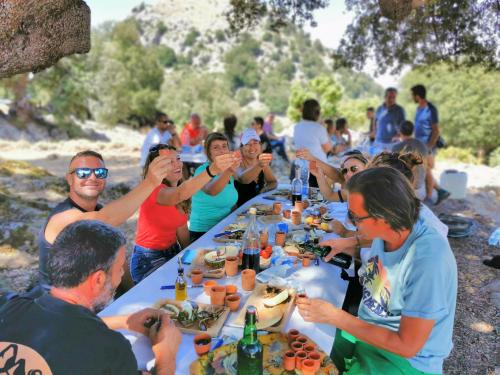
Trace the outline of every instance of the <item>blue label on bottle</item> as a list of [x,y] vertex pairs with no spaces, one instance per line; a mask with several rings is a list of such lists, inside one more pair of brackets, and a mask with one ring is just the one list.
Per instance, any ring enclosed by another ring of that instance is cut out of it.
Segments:
[[260,249],[256,248],[245,248],[243,251],[244,254],[253,255],[259,254],[260,253]]

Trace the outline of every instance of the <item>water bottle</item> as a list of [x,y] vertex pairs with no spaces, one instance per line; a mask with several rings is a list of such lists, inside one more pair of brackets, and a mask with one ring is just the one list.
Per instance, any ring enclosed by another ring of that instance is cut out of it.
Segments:
[[307,161],[303,161],[301,167],[301,172],[300,176],[302,183],[302,194],[303,200],[308,198],[309,190],[309,173],[310,175],[308,163]]
[[301,174],[301,168],[300,166],[296,164],[295,167],[295,176],[291,184],[292,202],[292,206],[295,206],[295,202],[298,201],[302,201],[303,183],[302,185]]

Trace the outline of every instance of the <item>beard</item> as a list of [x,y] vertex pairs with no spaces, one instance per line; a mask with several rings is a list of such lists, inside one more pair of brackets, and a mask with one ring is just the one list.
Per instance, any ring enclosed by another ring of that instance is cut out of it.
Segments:
[[104,287],[102,292],[96,299],[92,307],[92,311],[96,314],[97,314],[113,301],[116,290],[117,289],[112,286],[111,277],[109,277]]

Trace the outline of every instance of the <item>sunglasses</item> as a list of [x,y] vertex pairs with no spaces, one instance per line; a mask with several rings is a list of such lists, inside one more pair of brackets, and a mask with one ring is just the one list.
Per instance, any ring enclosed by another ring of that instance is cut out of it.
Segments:
[[353,214],[352,211],[348,210],[348,218],[352,223],[354,226],[357,223],[372,217],[373,216],[369,215],[363,217],[359,217]]
[[352,166],[349,168],[342,168],[341,170],[341,174],[344,175],[346,175],[350,170],[352,173],[356,173],[359,169],[359,167],[357,166]]
[[80,179],[88,179],[91,175],[93,172],[97,179],[106,179],[108,175],[108,169],[106,168],[76,168],[72,171],[70,171],[70,174],[75,173],[76,177]]

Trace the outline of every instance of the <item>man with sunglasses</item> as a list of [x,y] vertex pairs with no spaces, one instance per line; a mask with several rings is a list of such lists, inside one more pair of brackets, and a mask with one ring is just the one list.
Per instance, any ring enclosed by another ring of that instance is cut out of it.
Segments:
[[155,126],[148,132],[141,148],[141,156],[140,165],[142,169],[145,164],[150,148],[158,144],[170,144],[177,148],[181,147],[180,139],[176,132],[176,129],[173,121],[168,118],[167,114],[157,111],[155,118]]
[[50,214],[38,237],[39,251],[39,271],[40,281],[43,285],[48,283],[46,268],[47,259],[53,243],[58,234],[70,223],[81,220],[98,220],[116,226],[123,224],[128,218],[132,216],[142,203],[161,182],[166,175],[172,170],[171,160],[166,157],[160,157],[151,163],[147,176],[138,186],[122,197],[108,204],[104,207],[98,203],[99,196],[105,188],[108,171],[100,154],[93,151],[87,150],[76,154],[71,160],[66,178],[69,188],[69,194],[68,198],[56,206]]
[[[420,202],[408,180],[402,173],[391,167],[375,167],[358,173],[348,181],[350,219],[365,238],[373,240],[369,258],[363,265],[360,271],[363,294],[357,318],[321,299],[308,299],[298,302],[299,313],[307,321],[334,325],[337,329],[332,356],[337,367],[344,374],[376,373],[385,374],[442,374],[443,361],[450,353],[452,346],[452,336],[457,290],[457,272],[456,261],[447,241],[438,231],[419,216]],[[320,245],[330,245],[329,241],[324,241]]]

